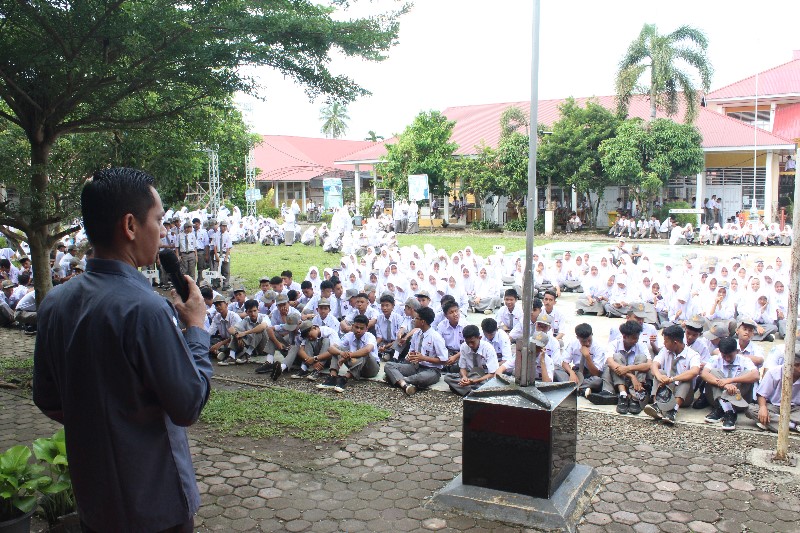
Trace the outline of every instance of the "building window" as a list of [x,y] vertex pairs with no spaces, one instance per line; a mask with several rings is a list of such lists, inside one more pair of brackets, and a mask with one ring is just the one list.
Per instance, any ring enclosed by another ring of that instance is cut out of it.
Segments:
[[[707,186],[739,187],[741,191],[742,208],[749,209],[754,195],[753,191],[754,187],[754,169],[751,167],[727,167],[723,168],[709,168],[706,172],[706,182]],[[755,178],[755,193],[756,205],[758,209],[764,209],[764,202],[766,170],[763,166],[756,169]]]
[[750,110],[751,111],[745,111],[727,112],[727,116],[731,117],[750,125],[754,124],[758,127],[764,129],[770,129],[770,120],[771,112],[768,110],[759,110],[756,118],[754,115],[754,111]]

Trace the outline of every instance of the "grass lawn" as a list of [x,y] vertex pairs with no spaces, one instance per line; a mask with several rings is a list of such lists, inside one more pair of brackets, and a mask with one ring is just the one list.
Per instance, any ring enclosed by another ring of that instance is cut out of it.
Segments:
[[[314,265],[322,269],[338,265],[341,255],[323,252],[321,246],[309,247],[298,244],[290,247],[284,246],[265,246],[258,244],[236,246],[233,253],[231,271],[232,275],[243,280],[249,294],[258,289],[258,282],[261,277],[279,275],[282,270],[292,270],[295,281],[300,282],[305,278],[310,266]],[[437,249],[442,248],[450,254],[469,245],[479,255],[485,256],[491,254],[494,245],[504,245],[507,252],[523,250],[525,246],[525,236],[508,236],[498,233],[484,233],[444,234],[424,232],[413,235],[398,235],[399,246],[418,246],[421,250],[426,243],[430,243]],[[536,245],[545,244],[552,241],[536,238]]]
[[255,438],[276,437],[291,437],[316,441],[341,439],[364,428],[370,423],[386,419],[390,416],[390,412],[367,404],[360,404],[345,400],[332,399],[325,395],[318,395],[278,388],[267,389],[213,390],[200,419],[226,435]]

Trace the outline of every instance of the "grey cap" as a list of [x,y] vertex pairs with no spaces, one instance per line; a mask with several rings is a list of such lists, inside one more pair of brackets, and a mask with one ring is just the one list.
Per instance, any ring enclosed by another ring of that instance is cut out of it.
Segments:
[[695,315],[685,322],[685,324],[695,329],[702,329],[705,324],[705,320],[703,316],[699,315]]
[[320,297],[317,303],[317,307],[324,306],[330,307],[330,298]]
[[277,293],[274,292],[276,291],[269,290],[261,297],[261,301],[265,303],[270,303],[275,301],[277,297]]
[[2,289],[4,289],[13,288],[18,286],[18,284],[9,279],[7,279],[2,281]]
[[225,297],[220,294],[218,294],[213,298],[212,303],[216,304],[217,303],[223,303],[221,302],[227,303],[228,301]]
[[758,327],[755,321],[751,318],[747,316],[744,316],[738,321],[737,328],[743,325],[749,326],[753,328],[757,328]]
[[532,343],[539,347],[545,347],[549,341],[549,337],[547,333],[541,331],[537,331],[531,338]]
[[710,341],[711,341],[727,337],[729,336],[729,332],[728,328],[720,325],[715,325],[703,334],[703,337]]
[[634,302],[630,304],[630,311],[635,316],[639,318],[646,318],[647,314],[644,303],[640,302]]
[[536,323],[541,323],[545,324],[549,326],[552,326],[552,316],[543,311],[544,312],[541,312],[537,318]]
[[736,407],[747,407],[750,405],[744,397],[743,399],[741,392],[737,390],[736,394],[731,394],[726,391],[724,391],[721,396],[721,400],[726,400]]
[[419,302],[416,298],[412,297],[410,297],[405,301],[405,305],[411,307],[414,311],[419,310],[421,306]]
[[376,290],[376,286],[373,284],[366,284],[364,288],[364,292],[368,294]]
[[305,320],[300,323],[299,327],[299,331],[302,333],[309,330],[313,327],[313,323],[309,320]]
[[186,222],[183,224],[183,228],[186,229],[190,229],[192,228],[192,224],[190,222]]
[[421,290],[416,294],[414,295],[418,298],[422,297],[430,299],[430,293],[426,290]]
[[276,304],[281,304],[290,302],[289,301],[288,296],[285,294],[279,294],[275,300]]
[[235,294],[235,293],[240,292],[246,292],[246,291],[245,287],[240,285],[240,286],[235,287],[232,292]]
[[676,403],[676,399],[674,393],[669,387],[665,386],[661,386],[657,392],[655,396],[655,402],[658,407],[662,412],[666,412],[671,410],[675,407]]
[[298,314],[289,314],[286,318],[284,324],[284,329],[287,331],[293,331],[297,329],[300,324],[301,320],[301,316]]
[[349,290],[348,288],[345,294],[347,299],[353,298],[359,294],[358,290],[354,288],[350,288]]

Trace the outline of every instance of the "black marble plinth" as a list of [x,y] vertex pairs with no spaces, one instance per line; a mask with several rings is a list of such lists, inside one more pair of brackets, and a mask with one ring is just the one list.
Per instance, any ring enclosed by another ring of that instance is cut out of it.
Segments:
[[548,384],[539,382],[536,387],[520,387],[496,378],[465,398],[464,403],[462,484],[547,499],[553,495],[576,464],[577,414],[576,387],[571,383]]

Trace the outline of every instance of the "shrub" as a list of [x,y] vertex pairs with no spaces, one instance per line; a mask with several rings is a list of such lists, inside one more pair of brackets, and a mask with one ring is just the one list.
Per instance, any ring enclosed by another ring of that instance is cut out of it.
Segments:
[[475,230],[500,230],[501,226],[493,221],[487,220],[478,220],[471,223],[471,228]]
[[[659,221],[664,221],[669,215],[669,209],[689,209],[694,208],[688,202],[682,201],[675,201],[666,203],[658,209],[654,210],[653,214],[656,216]],[[696,215],[690,214],[678,214],[673,215],[679,225],[684,225],[688,223],[694,226],[696,223]]]
[[508,221],[504,226],[504,230],[507,231],[521,232],[525,232],[527,228],[527,222],[526,218],[519,218],[514,220]]

